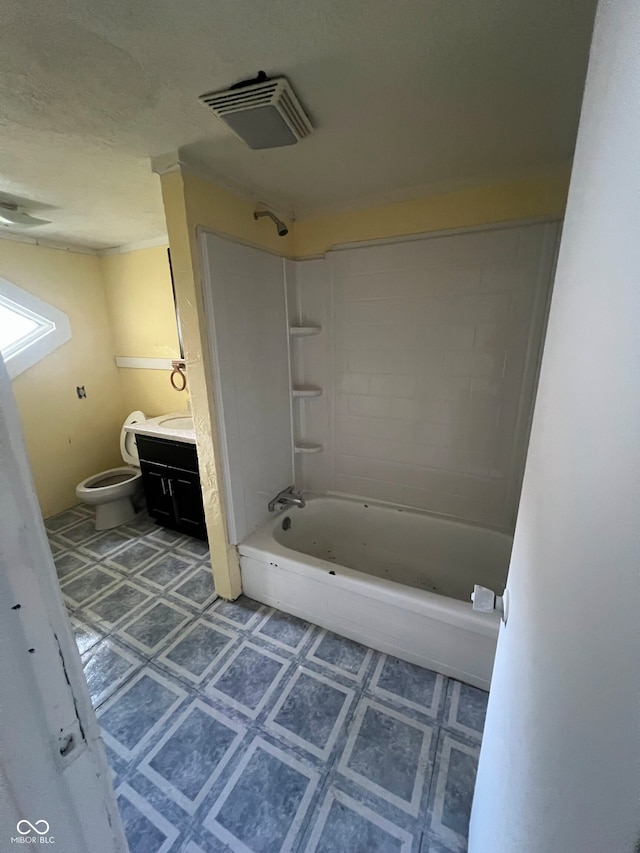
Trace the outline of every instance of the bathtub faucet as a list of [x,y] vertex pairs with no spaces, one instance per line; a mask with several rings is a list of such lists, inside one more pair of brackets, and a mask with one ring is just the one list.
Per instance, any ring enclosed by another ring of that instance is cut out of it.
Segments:
[[276,508],[283,508],[289,506],[296,506],[302,509],[305,505],[305,499],[301,494],[295,491],[295,486],[291,485],[277,494],[268,504],[268,508],[269,512],[273,512]]

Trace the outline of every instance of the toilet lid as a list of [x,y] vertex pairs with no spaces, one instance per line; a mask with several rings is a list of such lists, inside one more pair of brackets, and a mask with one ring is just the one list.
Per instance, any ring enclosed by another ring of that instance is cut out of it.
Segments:
[[134,411],[125,420],[121,431],[120,442],[120,448],[122,457],[125,463],[139,468],[139,457],[135,439],[135,434],[131,432],[125,431],[124,426],[142,422],[146,420],[145,414],[140,411]]

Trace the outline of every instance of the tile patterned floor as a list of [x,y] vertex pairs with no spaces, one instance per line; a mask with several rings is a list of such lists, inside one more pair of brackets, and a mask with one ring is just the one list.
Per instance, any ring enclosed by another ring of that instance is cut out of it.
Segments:
[[113,782],[132,853],[275,853],[280,850],[318,853],[448,853],[464,850],[487,696],[474,688],[377,652],[245,598],[231,604],[215,597],[205,544],[155,527],[146,516],[112,532],[96,533],[86,508],[76,508],[46,521],[61,584],[112,769]]

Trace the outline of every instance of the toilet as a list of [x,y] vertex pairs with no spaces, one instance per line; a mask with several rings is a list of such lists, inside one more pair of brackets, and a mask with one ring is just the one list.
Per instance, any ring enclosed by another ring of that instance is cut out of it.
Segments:
[[81,502],[95,507],[96,512],[95,523],[96,530],[107,530],[132,521],[136,514],[133,499],[142,494],[140,463],[134,433],[125,431],[125,426],[146,421],[146,415],[140,411],[134,411],[125,420],[120,436],[120,446],[121,454],[126,466],[110,469],[87,478],[76,486],[76,496]]

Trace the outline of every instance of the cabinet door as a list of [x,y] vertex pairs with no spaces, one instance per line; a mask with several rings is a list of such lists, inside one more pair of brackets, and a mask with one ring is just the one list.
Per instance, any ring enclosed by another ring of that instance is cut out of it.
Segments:
[[140,461],[142,480],[149,514],[163,524],[172,524],[174,511],[168,476],[168,470],[166,466]]
[[185,532],[200,538],[206,538],[203,504],[199,475],[191,472],[170,469],[170,476],[169,487],[173,501],[174,514],[176,525]]

